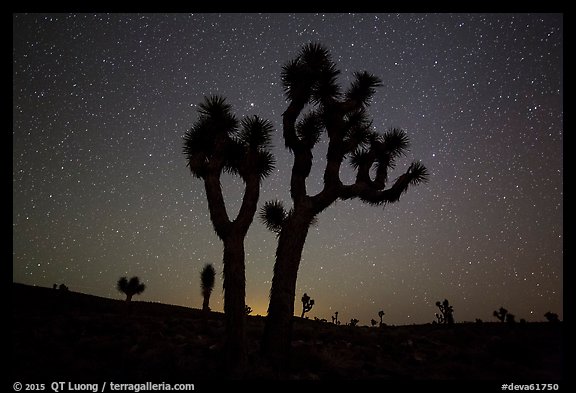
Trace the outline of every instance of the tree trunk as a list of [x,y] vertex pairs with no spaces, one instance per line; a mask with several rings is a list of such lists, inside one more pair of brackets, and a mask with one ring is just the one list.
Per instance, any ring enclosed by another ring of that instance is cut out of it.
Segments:
[[205,293],[204,295],[203,306],[202,310],[205,312],[211,311],[210,310],[209,305],[210,295],[212,294],[208,293]]
[[305,214],[295,214],[288,218],[280,234],[276,254],[276,260],[270,296],[270,300],[262,344],[262,349],[265,355],[274,366],[284,369],[287,364],[291,342],[294,311],[295,294],[297,274],[303,249],[310,224],[312,218],[304,219]]
[[245,259],[243,237],[232,233],[224,241],[224,304],[226,335],[226,367],[232,376],[241,376],[245,369],[247,360],[245,338]]
[[132,294],[126,294],[126,302],[130,302],[133,296]]

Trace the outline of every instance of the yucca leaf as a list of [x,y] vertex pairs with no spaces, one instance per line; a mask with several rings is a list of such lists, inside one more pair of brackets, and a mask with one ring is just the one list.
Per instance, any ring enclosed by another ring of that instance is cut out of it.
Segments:
[[287,216],[285,209],[281,201],[275,200],[266,202],[260,210],[259,216],[261,220],[266,226],[270,230],[275,233],[279,234],[282,228],[282,226]]
[[241,123],[241,129],[238,135],[238,140],[244,145],[256,149],[266,149],[270,147],[271,135],[273,131],[273,127],[271,122],[267,120],[259,118],[258,116],[254,115],[243,119]]
[[322,121],[319,114],[316,112],[307,112],[304,116],[296,125],[296,132],[299,138],[307,147],[312,148],[319,140],[321,136],[323,129]]
[[407,135],[403,130],[396,128],[392,128],[383,136],[382,141],[383,147],[386,152],[393,158],[403,155],[405,155],[409,148],[410,141]]
[[417,185],[423,183],[428,183],[430,175],[426,167],[421,163],[421,162],[417,161],[412,163],[409,169],[410,179],[410,185]]
[[380,78],[365,71],[361,72],[355,72],[354,75],[355,78],[346,94],[346,98],[351,101],[356,102],[364,106],[368,106],[376,90],[375,88],[381,86],[382,82]]
[[275,160],[271,152],[265,151],[258,151],[257,156],[256,170],[261,180],[269,176],[273,171],[275,167]]
[[367,150],[362,148],[358,148],[351,154],[350,159],[350,165],[351,165],[353,169],[357,170],[360,166],[367,164],[369,159]]
[[312,89],[312,102],[316,104],[321,103],[326,104],[339,98],[341,94],[340,87],[337,82],[337,76],[341,73],[334,64],[329,64],[328,66],[320,70],[319,71]]

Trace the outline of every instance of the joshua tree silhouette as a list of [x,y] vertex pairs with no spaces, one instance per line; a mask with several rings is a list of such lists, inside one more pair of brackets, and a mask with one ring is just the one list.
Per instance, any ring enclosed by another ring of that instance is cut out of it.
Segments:
[[[383,206],[396,202],[409,187],[427,181],[429,171],[419,162],[414,162],[389,186],[389,170],[397,166],[397,160],[408,151],[409,140],[405,132],[399,129],[392,129],[383,135],[377,133],[373,128],[366,110],[375,92],[375,88],[381,86],[381,79],[367,72],[356,72],[348,91],[342,92],[336,78],[340,73],[326,48],[320,44],[312,43],[304,46],[296,57],[284,65],[281,78],[288,104],[283,114],[283,136],[285,145],[294,155],[290,184],[290,193],[294,208],[287,211],[279,201],[267,202],[261,211],[261,217],[269,229],[277,233],[278,241],[270,299],[263,340],[262,348],[269,359],[278,364],[286,362],[290,345],[297,276],[302,253],[309,229],[318,214],[338,200],[359,199],[369,204]],[[324,187],[317,195],[308,195],[306,181],[311,172],[313,157],[312,151],[323,133],[327,134],[328,146],[323,178]],[[350,158],[350,165],[356,172],[355,182],[345,185],[340,178],[341,165],[346,158]],[[305,108],[310,110],[303,115]]]
[[305,292],[302,298],[303,308],[301,316],[302,319],[307,311],[308,313],[312,308],[314,304],[314,300],[309,297]]
[[332,316],[332,323],[338,325],[341,323],[338,320],[338,312],[336,311],[334,316]]
[[558,314],[548,311],[545,315],[544,313],[545,318],[550,322],[554,323],[559,322],[559,319]]
[[378,323],[375,319],[371,319],[371,326],[373,327]]
[[[203,180],[206,193],[211,220],[216,233],[223,243],[224,306],[226,333],[226,365],[233,374],[242,374],[246,365],[245,321],[245,262],[244,239],[256,213],[261,181],[270,174],[274,166],[274,159],[269,151],[272,128],[271,123],[256,116],[244,118],[240,123],[232,113],[230,105],[226,103],[224,97],[212,96],[205,99],[199,106],[199,117],[192,127],[184,136],[184,151],[188,166],[195,177]],[[245,184],[244,194],[236,219],[231,220],[228,215],[224,200],[220,178],[223,172],[239,176]]]
[[352,318],[350,322],[350,326],[354,326],[353,327],[357,326],[357,325],[359,321],[358,319]]
[[252,309],[250,306],[246,305],[245,306],[245,315],[247,315],[251,314],[253,310]]
[[379,326],[382,327],[384,325],[383,322],[383,317],[385,314],[383,310],[381,310],[378,313],[379,318],[380,316],[380,322]]
[[201,273],[201,287],[203,299],[203,311],[206,312],[210,311],[209,303],[211,294],[213,290],[215,281],[215,272],[214,267],[210,264],[206,264],[203,269]]
[[453,313],[453,306],[449,305],[449,301],[446,299],[442,302],[438,301],[434,304],[440,309],[441,314],[435,314],[438,321],[438,323],[451,324],[455,323],[454,322]]
[[508,314],[508,310],[502,307],[499,307],[501,308],[497,311],[494,311],[493,314],[496,318],[502,322],[505,322],[506,320],[506,315]]
[[141,294],[146,288],[145,284],[141,283],[140,284],[140,280],[136,275],[129,280],[125,277],[120,278],[117,283],[117,289],[126,295],[126,301],[129,302],[131,301],[133,296]]

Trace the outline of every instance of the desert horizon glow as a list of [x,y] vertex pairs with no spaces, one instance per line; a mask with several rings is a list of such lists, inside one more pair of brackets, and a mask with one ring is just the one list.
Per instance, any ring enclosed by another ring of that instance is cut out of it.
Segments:
[[[293,160],[282,141],[281,116],[286,107],[280,78],[281,66],[296,55],[303,44],[315,41],[328,47],[341,72],[339,81],[345,90],[354,72],[367,70],[384,80],[369,109],[375,129],[383,133],[393,126],[404,129],[412,142],[409,154],[400,160],[392,178],[402,173],[413,160],[421,160],[431,173],[430,183],[410,188],[400,201],[384,208],[365,205],[358,201],[340,201],[322,213],[308,235],[298,276],[295,310],[299,317],[303,292],[316,301],[308,316],[328,319],[337,311],[342,324],[356,318],[365,326],[383,310],[386,324],[431,323],[437,310],[434,303],[447,298],[454,307],[455,321],[496,321],[491,312],[502,306],[526,321],[542,321],[547,311],[563,315],[563,16],[557,14],[13,14],[13,281],[47,287],[64,282],[70,290],[121,299],[114,286],[119,277],[138,275],[148,288],[134,299],[201,308],[200,272],[205,263],[213,263],[218,275],[211,301],[212,310],[222,311],[222,245],[212,229],[202,182],[192,177],[182,153],[182,137],[197,118],[196,106],[210,93],[225,96],[238,118],[255,114],[272,122],[276,130],[273,140],[276,170],[262,185],[259,207],[272,198],[291,206],[288,181]],[[266,315],[277,240],[256,217],[245,240],[247,304],[258,314]],[[229,215],[236,215],[241,180],[226,174],[222,180]],[[318,144],[308,192],[319,191],[326,149]],[[352,173],[343,168],[343,179]]]

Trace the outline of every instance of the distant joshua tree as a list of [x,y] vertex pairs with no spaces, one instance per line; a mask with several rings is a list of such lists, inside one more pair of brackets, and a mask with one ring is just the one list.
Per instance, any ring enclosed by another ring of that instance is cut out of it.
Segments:
[[510,324],[516,323],[515,317],[516,316],[510,313],[509,313],[507,314],[506,315],[506,322],[508,323],[512,323]]
[[373,327],[378,323],[375,319],[371,319],[371,326]]
[[549,321],[547,322],[555,323],[560,322],[559,319],[558,314],[548,311],[545,315],[544,313],[545,318]]
[[384,326],[383,320],[382,319],[385,314],[383,310],[381,310],[378,313],[379,318],[380,316],[380,322],[379,326],[381,327]]
[[508,314],[508,310],[502,307],[499,307],[501,308],[497,311],[494,311],[493,314],[496,318],[502,322],[506,322],[506,315]]
[[245,315],[249,315],[253,311],[251,307],[247,305],[245,305]]
[[59,285],[57,284],[53,284],[53,289],[56,290],[64,291],[68,291],[68,287],[64,284],[63,283]]
[[212,264],[206,264],[203,269],[201,273],[201,287],[203,299],[203,311],[206,312],[210,311],[209,303],[211,294],[213,290],[215,281],[215,270]]
[[302,298],[303,308],[301,316],[302,319],[307,311],[308,313],[312,308],[314,304],[314,300],[309,297],[305,292]]
[[448,324],[452,324],[454,323],[453,312],[453,306],[449,305],[449,302],[446,298],[442,303],[439,301],[436,302],[436,306],[440,309],[441,314],[435,314],[438,321],[438,323]]
[[477,323],[483,323],[482,319],[476,318],[475,321]]
[[129,280],[125,277],[120,278],[117,283],[117,289],[122,293],[126,294],[126,301],[129,302],[132,300],[133,295],[138,295],[142,293],[146,288],[145,284],[141,283],[140,284],[140,280],[136,275]]
[[352,318],[350,322],[350,326],[354,326],[353,327],[357,326],[357,325],[359,321],[358,319]]
[[340,322],[338,320],[338,312],[336,311],[334,316],[332,316],[332,322],[333,324],[340,325]]

